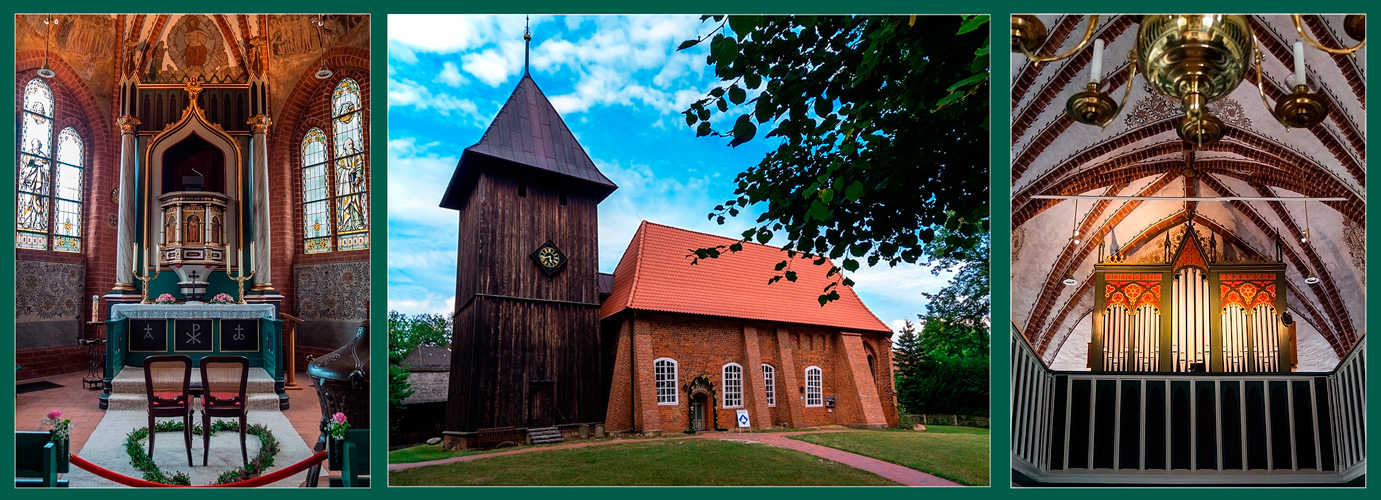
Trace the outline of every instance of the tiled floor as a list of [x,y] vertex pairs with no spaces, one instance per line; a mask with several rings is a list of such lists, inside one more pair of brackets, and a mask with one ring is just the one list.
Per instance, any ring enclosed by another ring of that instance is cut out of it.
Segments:
[[[98,397],[101,391],[83,389],[81,381],[86,372],[79,372],[22,381],[20,383],[49,381],[62,387],[16,395],[15,430],[38,430],[40,422],[50,410],[60,409],[65,417],[73,420],[71,450],[80,451],[104,414],[98,407]],[[315,444],[320,434],[319,428],[321,416],[319,402],[307,376],[303,373],[298,373],[295,380],[302,389],[288,391],[291,408],[283,412],[309,448]]]

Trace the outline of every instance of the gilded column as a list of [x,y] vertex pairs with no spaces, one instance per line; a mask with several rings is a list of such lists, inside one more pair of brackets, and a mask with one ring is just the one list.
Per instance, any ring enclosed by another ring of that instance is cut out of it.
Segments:
[[116,260],[116,282],[112,292],[133,292],[132,260],[135,238],[135,209],[136,199],[135,174],[136,146],[135,133],[141,121],[132,115],[123,115],[116,120],[121,132],[120,175],[118,189],[118,207]]
[[254,279],[255,283],[252,290],[259,291],[272,291],[271,262],[270,219],[267,142],[266,138],[267,130],[272,123],[270,118],[264,114],[253,116],[248,122],[253,133],[251,146],[253,153],[252,159],[253,219],[253,241],[255,245],[255,259],[253,263]]

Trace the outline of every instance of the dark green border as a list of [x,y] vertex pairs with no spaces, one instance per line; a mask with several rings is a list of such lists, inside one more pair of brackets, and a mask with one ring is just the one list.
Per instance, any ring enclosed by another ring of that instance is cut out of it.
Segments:
[[[52,6],[67,12],[186,12],[190,11],[259,12],[313,12],[317,10],[372,13],[372,72],[376,74],[371,111],[375,124],[371,138],[373,179],[371,209],[376,221],[372,234],[371,323],[384,326],[386,317],[387,241],[386,207],[387,199],[387,110],[387,66],[387,14],[392,13],[495,12],[572,13],[701,13],[712,10],[745,13],[993,13],[992,29],[999,34],[1008,28],[1008,13],[1105,11],[1130,4],[1059,0],[1040,1],[982,0],[941,4],[916,0],[868,0],[849,2],[810,0],[756,0],[750,3],[661,6],[633,0],[596,0],[592,2],[528,0],[522,9],[513,4],[438,1],[384,2],[353,0],[285,6],[284,2],[253,0],[225,2],[220,10],[208,4],[153,0],[124,4],[108,1],[70,0],[9,7],[11,13]],[[1010,134],[1004,124],[1010,123],[1010,65],[1000,55],[1002,43],[996,44],[992,78],[992,193],[994,346],[992,350],[992,488],[912,490],[845,488],[729,488],[718,491],[687,488],[409,488],[384,492],[386,453],[382,436],[377,436],[374,451],[375,490],[323,490],[320,494],[340,498],[369,498],[381,494],[417,495],[429,498],[548,498],[556,494],[564,498],[686,498],[704,494],[832,499],[844,495],[864,494],[908,498],[1105,498],[1111,495],[1129,498],[1154,498],[1191,492],[1140,489],[1022,490],[1008,492],[1008,376],[1010,361],[1005,339],[1010,316],[1010,259]],[[18,498],[80,498],[94,494],[117,499],[140,499],[146,492],[135,490],[18,490]],[[1303,6],[1298,3],[1231,0],[1217,4],[1224,11],[1286,12]],[[1340,12],[1367,8],[1372,2],[1344,0],[1308,5],[1321,11]],[[1253,498],[1282,499],[1315,493],[1297,489],[1263,489],[1243,493]],[[5,67],[13,67],[14,23],[0,23],[0,39],[6,40],[12,50],[0,50]],[[195,492],[161,492],[156,495],[196,495],[207,498],[230,498],[245,495],[244,491],[203,490]],[[379,382],[373,386],[372,411],[379,416],[387,414],[386,384]],[[14,287],[0,285],[0,310],[14,318]],[[0,212],[13,221],[16,192],[3,189]],[[1329,489],[1327,495],[1339,499],[1369,498],[1364,489]],[[13,252],[0,267],[0,284],[14,284]],[[13,471],[12,441],[7,440],[0,458],[0,471]],[[297,490],[265,490],[252,493],[269,498],[294,498]],[[1197,8],[1188,2],[1143,4],[1147,10],[1178,7]],[[13,401],[13,371],[7,384],[0,386],[0,401]],[[13,343],[13,322],[0,321],[0,338]],[[14,248],[13,229],[0,233],[0,248]],[[373,351],[383,353],[387,341],[381,333],[372,336]],[[0,349],[0,358],[14,364],[13,348]],[[0,422],[12,428],[13,412],[0,412]],[[6,120],[2,129],[13,138],[15,120]],[[1369,231],[1368,248],[1377,250],[1376,237]],[[13,180],[15,166],[7,161],[4,169]],[[1367,317],[1367,327],[1379,321],[1375,312]],[[12,141],[3,141],[11,159],[14,153]],[[8,99],[13,110],[15,92],[11,87]],[[1377,371],[1372,369],[1369,383],[1378,381]],[[1233,492],[1199,491],[1203,494],[1237,494]],[[1369,288],[1368,307],[1377,301]],[[1368,117],[1369,130],[1381,122]],[[1368,418],[1374,430],[1377,419],[1373,414]],[[1381,251],[1368,251],[1372,261]],[[7,478],[1,488],[13,488]]]

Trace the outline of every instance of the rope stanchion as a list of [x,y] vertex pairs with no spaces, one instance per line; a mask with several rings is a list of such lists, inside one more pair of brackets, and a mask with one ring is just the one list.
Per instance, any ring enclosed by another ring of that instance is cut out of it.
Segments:
[[110,470],[85,460],[73,453],[70,457],[70,463],[88,471],[100,477],[126,486],[137,487],[176,487],[187,488],[230,487],[256,487],[279,481],[300,472],[304,471],[326,459],[327,451],[320,451],[309,457],[288,467],[252,478],[231,483],[210,485],[172,485],[148,481],[140,478],[131,477]]

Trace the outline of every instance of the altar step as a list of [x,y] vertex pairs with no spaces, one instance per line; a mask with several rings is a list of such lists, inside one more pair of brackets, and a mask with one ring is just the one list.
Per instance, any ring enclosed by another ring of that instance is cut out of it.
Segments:
[[560,431],[555,427],[546,427],[542,428],[528,428],[530,444],[537,444],[560,443],[565,441]]
[[[108,401],[108,410],[144,410],[148,406],[142,367],[127,366],[112,381],[112,389]],[[248,408],[253,411],[279,411],[280,399],[274,390],[275,382],[262,367],[250,367],[247,385]],[[192,385],[200,386],[200,373],[195,368],[192,373]]]

